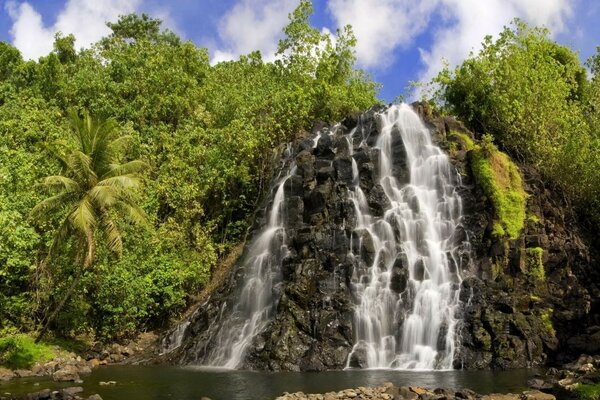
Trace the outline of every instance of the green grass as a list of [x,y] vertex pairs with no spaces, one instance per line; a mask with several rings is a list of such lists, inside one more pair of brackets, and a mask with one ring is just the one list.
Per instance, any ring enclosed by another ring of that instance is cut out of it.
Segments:
[[526,215],[526,201],[527,195],[524,190],[519,169],[509,158],[506,154],[500,151],[491,143],[483,146],[476,145],[473,149],[472,163],[471,165],[474,176],[482,187],[487,197],[491,200],[497,220],[494,226],[494,235],[499,236],[507,235],[510,239],[516,239],[523,228]]
[[35,343],[33,338],[25,334],[15,334],[0,338],[0,365],[12,369],[26,369],[31,367],[37,362],[45,362],[50,360],[56,355],[52,346],[41,343]]
[[580,384],[576,386],[575,390],[574,390],[580,400],[600,400],[600,383],[595,384]]

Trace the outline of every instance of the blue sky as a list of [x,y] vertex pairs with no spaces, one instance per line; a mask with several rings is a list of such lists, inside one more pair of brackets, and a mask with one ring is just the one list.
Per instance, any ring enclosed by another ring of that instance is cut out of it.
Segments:
[[[336,28],[349,23],[353,25],[358,42],[357,49],[358,64],[384,85],[380,96],[389,102],[402,93],[410,80],[428,80],[441,68],[443,58],[451,64],[460,63],[472,49],[476,51],[485,34],[495,35],[515,17],[523,18],[532,24],[545,25],[551,29],[556,40],[579,51],[583,61],[592,54],[600,43],[600,0],[314,0],[313,24],[324,32],[334,33]],[[107,33],[105,20],[115,20],[118,15],[131,12],[145,12],[164,20],[164,25],[184,38],[209,49],[213,62],[230,59],[255,49],[261,50],[267,59],[272,56],[282,28],[287,23],[287,15],[297,5],[297,0],[30,0],[0,0],[0,39],[14,44],[26,58],[36,58],[50,51],[55,32],[74,33],[79,47],[88,46]]]

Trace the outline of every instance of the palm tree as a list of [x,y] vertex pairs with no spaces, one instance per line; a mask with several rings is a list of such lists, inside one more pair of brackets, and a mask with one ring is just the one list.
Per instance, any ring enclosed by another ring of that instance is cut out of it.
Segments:
[[62,146],[53,148],[52,152],[62,164],[62,174],[45,177],[42,184],[53,194],[35,206],[31,213],[33,218],[40,222],[58,214],[62,220],[56,231],[48,253],[48,259],[52,258],[63,243],[71,239],[79,251],[74,258],[78,266],[73,281],[60,302],[47,319],[37,339],[38,342],[71,295],[84,272],[92,268],[95,257],[97,236],[105,239],[108,248],[119,256],[122,252],[122,237],[115,219],[125,217],[138,224],[146,224],[146,215],[136,203],[134,193],[140,184],[140,173],[147,165],[139,160],[119,163],[130,137],[120,134],[119,126],[114,119],[103,119],[92,117],[88,111],[84,109],[82,118],[76,111],[70,110],[69,115],[74,146]]

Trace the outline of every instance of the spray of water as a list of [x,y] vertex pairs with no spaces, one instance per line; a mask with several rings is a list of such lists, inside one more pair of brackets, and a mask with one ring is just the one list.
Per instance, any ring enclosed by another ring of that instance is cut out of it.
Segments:
[[[432,369],[451,369],[455,351],[458,300],[460,277],[457,256],[457,232],[462,216],[461,199],[456,190],[458,177],[445,154],[431,142],[430,134],[416,113],[405,104],[391,107],[379,115],[379,134],[375,147],[379,152],[379,182],[390,204],[381,217],[371,215],[365,194],[359,184],[358,167],[353,159],[354,186],[349,193],[355,209],[356,221],[353,239],[361,242],[357,248],[363,248],[362,241],[369,239],[373,261],[365,268],[354,268],[353,289],[357,299],[354,318],[355,342],[349,361],[360,351],[364,356],[367,368]],[[395,177],[393,143],[399,134],[404,145],[406,161],[410,174],[409,183],[401,185]],[[400,294],[391,288],[393,268],[408,269],[407,288]],[[348,136],[352,148],[353,136]],[[350,256],[365,259],[364,255]],[[359,129],[352,135],[361,135]],[[360,146],[367,147],[363,140]]]

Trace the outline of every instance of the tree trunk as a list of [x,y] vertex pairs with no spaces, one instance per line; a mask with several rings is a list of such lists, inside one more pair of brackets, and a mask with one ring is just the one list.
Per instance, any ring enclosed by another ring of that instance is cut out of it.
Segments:
[[50,325],[64,306],[72,294],[84,272],[91,266],[94,260],[95,250],[95,244],[93,238],[93,232],[89,231],[86,232],[87,248],[87,254],[85,257],[82,270],[78,273],[62,299],[58,305],[50,315],[43,326],[39,334],[35,340],[35,344],[39,342],[47,332]]
[[71,296],[81,277],[83,273],[81,272],[77,274],[74,280],[68,289],[61,301],[58,305],[50,315],[43,326],[39,334],[35,340],[35,343],[38,343],[43,337],[47,331],[51,323],[54,320],[56,316],[64,306],[67,301]]

